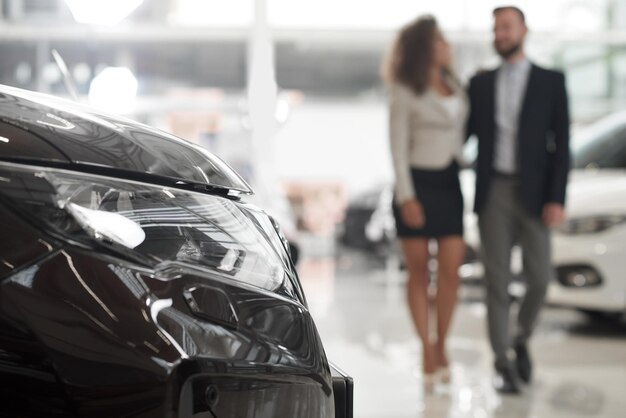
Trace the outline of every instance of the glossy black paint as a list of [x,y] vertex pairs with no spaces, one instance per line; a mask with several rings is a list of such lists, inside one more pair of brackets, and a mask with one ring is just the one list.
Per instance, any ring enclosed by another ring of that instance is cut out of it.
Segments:
[[149,174],[187,183],[215,187],[226,187],[248,195],[252,191],[244,180],[219,159],[202,148],[176,137],[129,120],[96,112],[91,108],[52,97],[0,85],[0,134],[9,141],[0,142],[0,157],[6,160],[11,158],[32,160],[51,163],[64,164],[67,168],[81,170],[114,169],[121,172]]
[[[331,416],[332,392],[322,346],[307,310],[297,303],[216,282],[210,284],[233,299],[240,321],[236,329],[196,315],[187,307],[183,289],[203,286],[208,278],[190,274],[166,282],[120,261],[83,250],[58,249],[39,263],[6,277],[0,286],[2,301],[1,316],[19,332],[34,334],[46,355],[42,360],[52,364],[58,381],[70,399],[72,412],[82,416],[174,416],[175,412],[190,407],[179,403],[177,395],[185,384],[217,387],[221,399],[217,416],[289,416],[310,417]],[[242,399],[253,403],[259,411],[232,413],[242,406]],[[193,413],[202,412],[201,403],[194,407]]]
[[333,388],[335,404],[335,418],[353,418],[353,407],[354,383],[353,379],[344,372],[332,364],[331,365],[331,371],[333,383]]
[[[189,263],[172,263],[164,270],[86,240],[63,236],[46,229],[33,216],[32,206],[48,205],[41,196],[51,192],[40,176],[11,175],[11,165],[3,165],[2,160],[41,161],[42,167],[58,164],[79,172],[86,161],[92,165],[105,164],[118,177],[128,169],[149,176],[157,173],[155,183],[160,185],[163,178],[182,179],[188,174],[163,161],[168,151],[155,145],[160,139],[128,134],[118,135],[91,120],[97,116],[64,113],[4,92],[0,94],[0,136],[8,135],[10,147],[0,148],[0,281],[0,416],[161,417],[335,417],[334,382],[324,350],[294,271],[289,271],[296,290],[295,296],[285,295],[224,277]],[[56,115],[75,127],[69,135],[61,131],[65,122],[52,118],[58,126],[37,127],[41,114]],[[230,210],[248,213],[247,204],[223,197],[217,197],[229,201]],[[163,138],[170,150],[176,148]]]

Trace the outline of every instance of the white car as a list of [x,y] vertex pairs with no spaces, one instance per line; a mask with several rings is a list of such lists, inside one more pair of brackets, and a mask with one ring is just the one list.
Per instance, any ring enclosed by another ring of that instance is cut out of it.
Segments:
[[557,274],[548,291],[548,300],[550,304],[575,308],[591,313],[603,312],[625,314],[626,310],[626,112],[614,114],[603,119],[581,132],[572,143],[574,162],[567,194],[567,220],[553,235],[553,255]]

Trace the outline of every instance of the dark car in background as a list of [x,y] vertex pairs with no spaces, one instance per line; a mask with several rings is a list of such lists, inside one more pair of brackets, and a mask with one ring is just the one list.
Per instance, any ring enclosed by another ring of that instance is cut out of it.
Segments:
[[352,417],[352,379],[329,364],[289,254],[288,245],[271,216],[244,201],[252,192],[246,183],[221,160],[200,147],[151,128],[60,99],[2,86],[0,90],[0,383],[0,416],[59,417]]
[[346,212],[342,223],[338,225],[337,238],[339,243],[346,247],[361,250],[377,258],[385,258],[397,250],[394,248],[395,236],[395,223],[391,212],[392,194],[392,185],[381,184],[365,191],[352,198],[347,205]]
[[[395,223],[392,211],[393,188],[392,184],[382,184],[373,187],[361,193],[350,200],[348,204],[343,222],[338,227],[337,240],[340,245],[340,250],[350,249],[364,253],[371,260],[380,263],[384,263],[390,258],[400,258],[400,266],[403,267],[401,250],[396,236]],[[476,280],[482,273],[482,266],[479,260],[478,255],[476,220],[470,210],[465,212],[465,226],[466,250],[461,275],[465,280]],[[474,179],[473,174],[468,168],[461,172],[461,181],[465,197],[465,206],[470,207],[468,200],[472,198],[472,193],[468,192]],[[431,267],[435,266],[437,260],[433,259]]]

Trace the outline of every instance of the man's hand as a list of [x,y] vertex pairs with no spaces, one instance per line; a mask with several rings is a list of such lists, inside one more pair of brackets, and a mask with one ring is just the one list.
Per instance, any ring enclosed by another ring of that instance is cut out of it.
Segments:
[[544,205],[542,216],[542,219],[545,225],[549,228],[553,228],[558,226],[564,221],[565,217],[565,213],[563,205],[556,203],[549,203]]
[[422,228],[425,223],[425,218],[422,205],[416,199],[412,199],[403,202],[401,206],[401,212],[402,218],[405,224],[410,227],[415,229]]

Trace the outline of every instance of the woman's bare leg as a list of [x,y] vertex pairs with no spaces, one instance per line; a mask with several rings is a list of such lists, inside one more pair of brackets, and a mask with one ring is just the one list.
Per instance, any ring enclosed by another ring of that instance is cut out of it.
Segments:
[[465,244],[463,238],[458,236],[442,238],[438,240],[438,269],[437,292],[436,304],[437,308],[437,341],[435,344],[435,354],[437,361],[437,366],[443,368],[448,367],[448,361],[446,353],[446,339],[451,323],[458,298],[459,278],[458,271],[465,255]]
[[430,340],[429,327],[429,305],[428,290],[429,280],[428,263],[429,257],[428,244],[428,240],[424,238],[413,238],[409,239],[402,239],[401,242],[405,258],[405,264],[409,274],[407,285],[407,295],[408,303],[414,325],[421,340],[423,349],[423,370],[425,374],[431,374],[436,371],[437,363],[432,344]]

